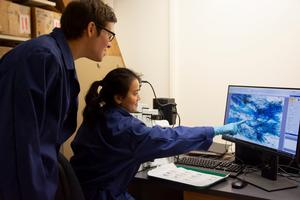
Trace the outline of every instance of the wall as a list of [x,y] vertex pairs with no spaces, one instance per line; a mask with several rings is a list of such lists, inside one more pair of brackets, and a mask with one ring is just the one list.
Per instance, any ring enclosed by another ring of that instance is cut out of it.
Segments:
[[[300,2],[296,0],[214,0],[168,0],[153,1],[139,0],[115,0],[114,3],[119,19],[117,26],[120,37],[120,47],[126,62],[145,74],[159,89],[158,93],[175,96],[183,125],[219,125],[223,122],[227,88],[228,84],[273,86],[292,87],[300,87],[300,80],[298,76],[300,72]],[[161,66],[156,70],[152,70],[152,61],[156,62],[155,66]],[[149,52],[152,48],[154,53],[153,58]],[[156,46],[158,40],[163,47]],[[171,83],[171,87],[166,87]]]
[[[147,80],[152,84],[155,89],[157,96],[162,97],[169,97],[170,93],[169,82],[169,20],[168,16],[169,10],[169,2],[166,0],[114,0],[113,4],[118,20],[118,22],[115,27],[116,32],[118,36],[118,41],[126,66],[143,75],[142,79]],[[141,102],[147,103],[150,106],[152,106],[152,98],[154,97],[151,89],[148,85],[144,85],[141,90]]]
[[220,0],[189,0],[187,1],[177,1],[178,13],[176,14],[179,19],[176,23],[177,36],[176,41],[177,45],[176,54],[181,56],[176,64],[176,85],[175,94],[184,123],[192,125],[199,124],[217,125],[223,123],[227,88],[229,84],[299,87],[300,83],[299,75],[300,71],[300,12],[300,2],[293,0],[249,0],[245,1],[229,0],[224,1]]

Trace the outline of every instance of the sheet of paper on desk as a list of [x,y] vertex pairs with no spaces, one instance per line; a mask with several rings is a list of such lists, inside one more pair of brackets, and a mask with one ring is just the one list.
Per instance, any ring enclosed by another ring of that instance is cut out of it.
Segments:
[[148,176],[165,179],[168,180],[172,181],[186,184],[198,187],[207,187],[228,177],[228,175],[217,173],[206,172],[201,170],[201,171],[196,170],[187,168],[179,167],[177,167],[174,163],[170,163],[156,168],[149,171],[148,172]]

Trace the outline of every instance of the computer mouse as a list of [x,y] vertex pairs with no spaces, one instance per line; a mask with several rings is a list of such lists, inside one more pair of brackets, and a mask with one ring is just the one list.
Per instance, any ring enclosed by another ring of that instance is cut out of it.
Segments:
[[246,181],[240,180],[236,180],[234,181],[233,181],[231,185],[232,185],[232,188],[239,189],[241,189],[245,187],[248,183]]

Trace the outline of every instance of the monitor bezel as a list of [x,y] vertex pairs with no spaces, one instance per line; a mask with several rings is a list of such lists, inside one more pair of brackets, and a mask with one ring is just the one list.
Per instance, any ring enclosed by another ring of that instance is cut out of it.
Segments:
[[[230,136],[231,135],[222,135],[222,139],[239,144],[246,146],[253,149],[266,151],[270,153],[276,154],[280,156],[284,156],[289,158],[294,159],[298,162],[300,162],[300,125],[299,123],[298,134],[298,138],[297,143],[296,152],[297,153],[293,154],[286,152],[277,150],[270,147],[264,146],[235,138]],[[300,88],[279,87],[277,87],[259,86],[241,85],[228,85],[227,92],[227,96],[225,108],[224,124],[226,123],[227,105],[228,107],[229,99],[229,92],[231,87],[235,87],[252,88],[272,89],[294,90],[299,90],[300,92]]]

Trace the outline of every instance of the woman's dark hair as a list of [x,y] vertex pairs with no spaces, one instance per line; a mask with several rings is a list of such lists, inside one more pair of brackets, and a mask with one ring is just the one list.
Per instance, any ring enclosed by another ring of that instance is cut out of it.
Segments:
[[[126,68],[116,68],[108,73],[103,80],[93,82],[87,93],[85,98],[86,106],[83,112],[83,117],[84,121],[89,122],[94,122],[95,119],[103,117],[103,112],[105,108],[111,107],[118,106],[114,99],[115,95],[119,95],[122,97],[126,97],[130,87],[132,81],[136,79],[141,82],[140,76],[134,72]],[[99,90],[100,85],[101,89]]]
[[65,35],[66,39],[76,39],[82,36],[83,32],[87,26],[90,22],[94,22],[97,27],[98,34],[100,34],[101,27],[105,27],[109,21],[114,23],[118,21],[111,7],[104,3],[100,0],[81,0],[79,1],[73,1],[68,4],[63,13],[61,17],[61,28]]

